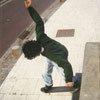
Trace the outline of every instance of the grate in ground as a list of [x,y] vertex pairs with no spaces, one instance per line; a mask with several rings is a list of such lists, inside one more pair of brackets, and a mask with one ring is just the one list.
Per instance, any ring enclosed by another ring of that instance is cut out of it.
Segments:
[[25,31],[18,37],[23,40],[30,34],[30,31]]
[[57,31],[56,37],[73,37],[75,32],[75,29],[61,29]]

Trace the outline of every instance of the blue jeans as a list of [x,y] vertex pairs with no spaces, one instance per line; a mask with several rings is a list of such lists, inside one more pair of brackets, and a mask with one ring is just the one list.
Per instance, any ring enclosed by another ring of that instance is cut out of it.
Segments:
[[53,69],[53,67],[56,67],[57,71],[61,73],[58,74],[61,74],[65,80],[64,76],[64,72],[62,68],[60,67],[58,67],[58,65],[52,61],[48,59],[47,58],[47,63],[46,67],[45,72],[42,76],[44,80],[45,84],[45,85],[49,86],[53,85],[52,75]]

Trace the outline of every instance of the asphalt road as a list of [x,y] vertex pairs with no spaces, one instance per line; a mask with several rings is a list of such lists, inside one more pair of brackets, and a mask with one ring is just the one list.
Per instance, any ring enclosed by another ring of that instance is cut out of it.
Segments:
[[[2,57],[2,56],[5,52],[16,39],[32,22],[32,20],[28,14],[28,13],[25,7],[24,6],[24,0],[0,0],[0,2],[3,1],[5,1],[0,4],[0,57]],[[48,8],[55,0],[33,0],[33,5],[36,10],[37,8],[37,10],[40,14]]]

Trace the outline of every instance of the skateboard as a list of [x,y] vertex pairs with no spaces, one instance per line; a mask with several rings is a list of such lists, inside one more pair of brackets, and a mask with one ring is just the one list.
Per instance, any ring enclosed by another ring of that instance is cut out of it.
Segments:
[[[70,87],[62,86],[55,86],[51,88],[47,93],[57,93],[68,92],[73,93],[79,90],[79,88]],[[42,90],[42,88],[40,89]],[[42,92],[43,92],[44,91],[42,91]]]
[[[62,86],[57,86],[51,87],[51,89],[46,93],[56,93],[69,92],[71,93],[80,92],[81,82],[82,74],[80,73],[76,73],[76,74],[73,79],[74,83],[75,83],[74,87],[70,87]],[[41,91],[44,92],[45,91],[42,91],[44,89],[41,88]],[[44,88],[44,87],[43,86],[43,88]]]

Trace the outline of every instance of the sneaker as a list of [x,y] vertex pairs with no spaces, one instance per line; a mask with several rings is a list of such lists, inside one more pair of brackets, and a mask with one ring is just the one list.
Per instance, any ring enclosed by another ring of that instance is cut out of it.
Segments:
[[45,85],[47,86],[41,88],[41,91],[45,93],[47,93],[51,90],[53,85],[49,86]]
[[72,87],[76,88],[80,88],[81,84],[81,78],[77,76],[74,76],[73,78],[74,86]]

